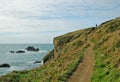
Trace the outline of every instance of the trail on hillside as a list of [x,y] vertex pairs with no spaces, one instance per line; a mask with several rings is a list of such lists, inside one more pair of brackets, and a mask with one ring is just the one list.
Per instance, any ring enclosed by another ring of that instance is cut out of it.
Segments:
[[79,64],[77,68],[73,74],[68,80],[67,82],[90,82],[91,77],[93,72],[94,58],[93,45],[90,41],[89,44],[90,42],[90,46],[85,50],[83,58],[83,61],[80,63]]

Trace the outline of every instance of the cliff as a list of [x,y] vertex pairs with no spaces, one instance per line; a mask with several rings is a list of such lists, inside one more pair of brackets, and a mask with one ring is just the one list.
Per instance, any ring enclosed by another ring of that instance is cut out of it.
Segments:
[[[17,72],[15,71],[9,74],[0,77],[0,81],[5,82],[61,82],[70,81],[70,79],[68,78],[74,77],[74,73],[80,68],[81,70],[85,70],[84,67],[85,69],[84,65],[82,68],[78,66],[85,61],[94,60],[94,62],[92,62],[93,66],[88,63],[90,62],[84,64],[86,67],[87,65],[91,66],[91,72],[88,72],[91,74],[87,74],[91,77],[87,79],[91,81],[92,82],[119,82],[120,80],[120,18],[117,18],[113,19],[103,23],[96,27],[92,27],[76,31],[62,35],[55,38],[54,39],[54,50],[53,50],[44,57],[43,60],[45,64],[42,66],[38,68],[33,69],[33,70]],[[95,58],[91,59],[90,60],[90,56],[87,60],[86,57],[89,56],[89,52]],[[82,72],[84,77],[87,73],[85,75],[84,72]],[[82,78],[78,76],[77,76],[75,78],[77,77]]]

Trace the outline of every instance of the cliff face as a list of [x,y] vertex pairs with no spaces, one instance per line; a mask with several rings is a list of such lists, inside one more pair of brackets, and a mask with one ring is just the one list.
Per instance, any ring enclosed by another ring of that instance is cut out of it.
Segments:
[[80,30],[62,35],[55,38],[54,39],[54,49],[43,58],[43,60],[45,64],[44,65],[40,67],[29,71],[19,72],[14,72],[5,76],[0,77],[0,80],[4,82],[9,82],[13,81],[18,82],[30,82],[28,81],[35,82],[65,82],[73,73],[76,69],[79,63],[80,64],[82,62],[84,54],[86,53],[86,49],[90,47],[91,47],[91,43],[94,44],[93,49],[91,49],[94,53],[94,58],[95,62],[92,78],[91,76],[91,81],[94,82],[118,82],[120,81],[119,77],[120,79],[120,18],[117,18],[103,23],[97,27],[93,27],[85,29]]
[[51,54],[50,56],[51,52],[46,55],[49,55],[48,58],[49,56],[48,60],[49,58],[48,62],[50,59],[57,58],[61,57],[61,55],[64,56],[63,54],[64,54],[70,50],[67,49],[74,49],[72,50],[76,49],[77,50],[81,45],[81,48],[86,41],[87,37],[87,35],[94,33],[92,32],[97,28],[94,27],[92,27],[84,30],[80,30],[66,34],[59,36],[55,38],[54,39],[54,52],[52,52],[52,56]]

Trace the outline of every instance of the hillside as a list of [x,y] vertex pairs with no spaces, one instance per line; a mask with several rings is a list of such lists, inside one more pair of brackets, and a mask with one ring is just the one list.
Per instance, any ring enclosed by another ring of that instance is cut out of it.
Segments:
[[1,76],[0,79],[1,82],[67,82],[65,81],[72,82],[120,82],[120,18],[116,18],[111,20],[110,20],[103,23],[96,27],[86,28],[88,29],[83,29],[69,33],[54,38],[54,49],[46,55],[43,59],[44,63],[46,63],[42,66],[28,71],[19,71],[21,72],[15,71],[13,72],[4,76]]

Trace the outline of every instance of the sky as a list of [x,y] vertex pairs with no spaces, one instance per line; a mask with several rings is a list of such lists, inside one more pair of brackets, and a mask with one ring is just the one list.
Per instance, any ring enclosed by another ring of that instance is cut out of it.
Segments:
[[120,16],[120,1],[116,0],[71,0],[0,0],[0,43],[43,43],[41,44],[49,43],[53,43],[53,38],[60,35],[73,31],[80,29],[81,29],[94,26],[103,22]]

